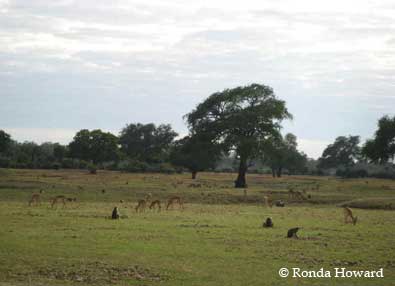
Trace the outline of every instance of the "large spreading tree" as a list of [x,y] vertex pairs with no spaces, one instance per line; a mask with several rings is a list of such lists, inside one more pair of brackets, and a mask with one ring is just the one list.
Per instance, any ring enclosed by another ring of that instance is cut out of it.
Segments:
[[362,150],[363,155],[367,158],[372,162],[381,164],[386,163],[390,160],[394,160],[395,154],[395,117],[383,116],[378,122],[378,128],[373,139],[367,140]]
[[272,89],[268,86],[257,84],[251,84],[251,85],[229,89],[219,92],[214,93],[201,103],[190,113],[186,115],[187,121],[192,134],[207,133],[215,142],[224,146],[225,151],[234,151],[239,159],[238,177],[235,182],[235,187],[240,188],[246,188],[246,175],[249,160],[256,158],[261,153],[264,142],[270,138],[279,136],[282,120],[292,117],[286,107],[285,101],[277,99]]

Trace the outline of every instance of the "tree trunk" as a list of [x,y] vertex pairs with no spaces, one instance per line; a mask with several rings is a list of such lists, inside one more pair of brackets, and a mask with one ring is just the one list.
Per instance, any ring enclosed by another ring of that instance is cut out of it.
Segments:
[[277,171],[277,177],[279,177],[279,179],[282,175],[282,167],[279,167]]
[[245,188],[247,187],[246,180],[247,165],[247,161],[246,158],[241,157],[240,160],[239,168],[238,172],[238,176],[235,182],[235,188]]
[[197,171],[192,171],[192,179],[196,179]]

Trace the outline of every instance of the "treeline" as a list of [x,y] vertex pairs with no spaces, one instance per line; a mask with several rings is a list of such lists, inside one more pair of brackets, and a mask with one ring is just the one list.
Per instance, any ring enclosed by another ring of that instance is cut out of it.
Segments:
[[284,101],[278,99],[271,88],[264,85],[252,84],[247,86],[228,89],[212,94],[189,113],[184,116],[189,129],[189,134],[181,139],[168,123],[162,125],[134,123],[127,125],[116,135],[98,130],[79,130],[68,146],[57,143],[44,143],[39,145],[32,142],[17,143],[5,132],[0,130],[0,167],[13,168],[78,168],[89,169],[93,174],[98,169],[104,169],[134,172],[163,172],[168,173],[189,171],[194,179],[199,171],[236,171],[238,175],[235,181],[235,187],[246,188],[246,171],[272,174],[275,178],[286,174],[338,175],[344,177],[353,177],[374,176],[394,178],[393,160],[395,152],[395,118],[385,116],[379,120],[378,128],[374,137],[361,146],[359,136],[342,136],[337,138],[334,143],[329,145],[318,160],[309,159],[306,155],[298,150],[296,136],[289,133],[284,136],[280,133],[282,120],[292,119]]
[[360,136],[341,136],[337,137],[334,143],[327,146],[319,160],[317,166],[318,171],[322,174],[330,174],[350,178],[367,177],[388,178],[395,179],[395,168],[393,163],[395,154],[395,117],[383,116],[378,122],[378,126],[373,138],[367,140],[361,147]]

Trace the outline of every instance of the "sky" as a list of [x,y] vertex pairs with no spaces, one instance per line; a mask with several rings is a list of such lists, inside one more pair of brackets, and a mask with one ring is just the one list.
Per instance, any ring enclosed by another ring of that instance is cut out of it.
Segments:
[[363,141],[373,136],[379,117],[395,114],[395,0],[333,0],[329,1],[307,0],[246,0],[242,1],[222,0],[135,0],[131,1],[107,0],[0,0],[0,127],[18,141],[34,141],[38,143],[49,141],[68,143],[79,129],[100,129],[117,134],[128,123],[170,123],[179,134],[187,134],[187,127],[182,117],[212,93],[228,88],[257,83],[272,86],[278,98],[284,100],[295,119],[283,123],[283,133],[291,132],[298,137],[299,148],[313,158],[319,157],[326,146],[338,136],[359,135]]

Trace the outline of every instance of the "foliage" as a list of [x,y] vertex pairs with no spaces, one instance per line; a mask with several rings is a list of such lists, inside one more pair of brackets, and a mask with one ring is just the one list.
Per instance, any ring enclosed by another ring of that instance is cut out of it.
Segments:
[[164,162],[167,158],[170,146],[173,140],[178,134],[174,131],[172,129],[170,125],[163,124],[156,127],[153,123],[145,124],[138,123],[136,124],[130,124],[123,128],[120,135],[120,140],[121,150],[131,159],[149,163],[157,163]]
[[388,116],[383,116],[378,122],[378,128],[373,139],[367,140],[362,149],[362,154],[372,162],[382,164],[394,159],[395,153],[395,116],[392,118]]
[[9,134],[2,130],[0,130],[0,153],[5,152],[9,146],[11,142],[11,138]]
[[195,134],[190,136],[186,136],[182,139],[178,140],[173,144],[172,149],[170,156],[170,160],[173,164],[177,166],[181,166],[186,168],[192,173],[192,177],[195,178],[197,172],[212,169],[215,167],[216,163],[221,157],[221,146],[212,141],[210,137],[206,134]]
[[118,143],[118,138],[114,135],[107,132],[103,132],[99,129],[91,131],[84,129],[78,132],[75,136],[73,140],[69,145],[70,155],[72,158],[76,158],[88,161],[91,161],[95,164],[99,164],[104,162],[117,160],[119,158]]
[[324,169],[331,168],[335,168],[340,166],[345,167],[350,167],[354,165],[360,158],[361,150],[359,146],[360,140],[359,136],[352,136],[344,137],[346,136],[337,137],[334,143],[327,146],[322,155],[319,159],[318,167]]
[[279,136],[280,124],[283,119],[292,118],[285,106],[285,102],[277,99],[272,89],[268,86],[256,84],[252,84],[248,86],[227,89],[221,92],[214,93],[201,103],[190,113],[186,115],[187,121],[192,134],[199,133],[210,134],[214,142],[222,145],[225,151],[235,151],[240,160],[238,177],[235,183],[236,187],[246,187],[245,175],[248,168],[248,160],[257,157],[261,150],[261,146],[268,138]]
[[307,160],[307,156],[297,150],[297,139],[295,135],[288,133],[284,138],[280,137],[272,138],[269,140],[267,140],[263,146],[263,162],[269,165],[272,170],[273,177],[281,177],[283,169],[286,168],[289,174],[293,174],[297,172],[302,173],[306,171]]

